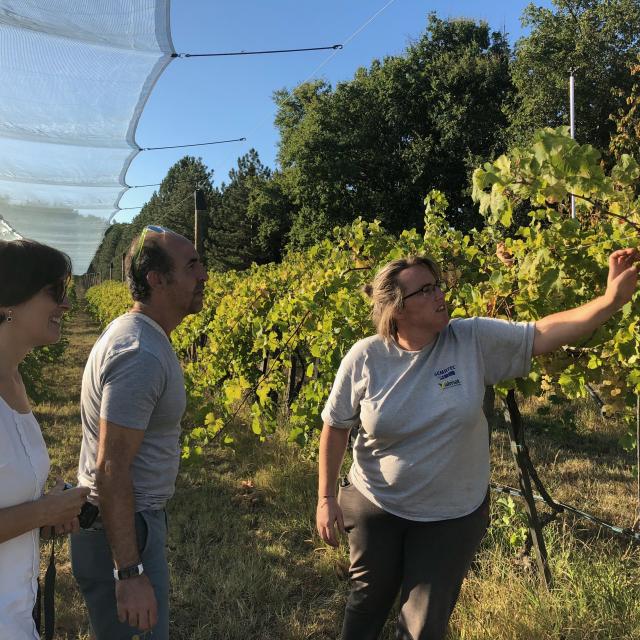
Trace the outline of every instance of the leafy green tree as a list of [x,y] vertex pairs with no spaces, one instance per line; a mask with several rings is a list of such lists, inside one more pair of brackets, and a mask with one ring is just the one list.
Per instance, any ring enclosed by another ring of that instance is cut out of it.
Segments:
[[281,259],[291,225],[292,216],[295,208],[287,194],[282,173],[275,171],[268,177],[261,175],[252,176],[249,180],[249,197],[247,207],[247,216],[252,221],[255,232],[252,238],[252,243],[255,259],[259,264],[278,261]]
[[237,159],[237,168],[230,170],[228,183],[223,183],[218,205],[212,213],[207,242],[207,258],[210,266],[218,270],[245,269],[253,262],[264,263],[279,259],[288,223],[290,206],[279,181],[273,178],[271,170],[263,165],[256,150],[252,148],[248,153]]
[[[159,187],[158,191],[154,191],[149,200],[131,222],[112,226],[105,236],[91,267],[104,275],[108,274],[108,265],[112,260],[114,264],[114,278],[121,279],[121,256],[128,251],[134,237],[147,225],[151,224],[164,226],[177,232],[192,240],[194,239],[194,192],[197,187],[203,191],[210,211],[216,207],[220,196],[211,183],[213,172],[206,167],[201,158],[185,156],[171,167]],[[205,231],[209,222],[205,220]]]
[[640,85],[637,80],[640,72],[640,62],[631,66],[630,73],[634,81],[630,96],[625,96],[625,106],[611,117],[615,127],[615,132],[611,139],[609,150],[616,160],[620,160],[621,156],[626,153],[633,156],[636,160],[640,160]]
[[132,229],[131,237],[139,232],[145,225],[152,224],[164,226],[192,240],[194,239],[194,213],[195,209],[194,194],[197,187],[204,191],[208,206],[215,204],[217,195],[211,184],[213,172],[207,168],[201,159],[190,156],[184,156],[171,167],[160,185],[159,190],[155,192],[131,223]]
[[396,231],[422,223],[424,194],[436,187],[443,189],[452,205],[451,222],[465,228],[477,222],[468,193],[468,180],[473,166],[503,150],[502,131],[507,122],[502,109],[512,90],[509,72],[509,48],[503,34],[491,33],[487,24],[466,20],[442,20],[430,13],[425,33],[401,55],[374,61],[368,69],[360,68],[351,81],[338,84],[334,90],[324,82],[307,83],[290,92],[283,90],[274,94],[278,109],[276,122],[281,134],[279,156],[286,193],[296,207],[290,237],[293,246],[309,245],[326,236],[335,225],[348,223],[360,215],[381,220],[389,230]]
[[121,240],[123,234],[129,225],[126,223],[114,223],[108,228],[88,270],[90,272],[100,273],[104,277],[108,277],[110,270],[110,265],[113,264],[112,277],[118,280],[122,280],[122,262],[117,253],[117,248]]
[[630,94],[633,82],[629,72],[629,65],[636,61],[640,48],[640,2],[636,0],[554,0],[552,9],[530,5],[525,9],[522,20],[523,26],[531,29],[530,35],[519,40],[515,47],[515,58],[512,66],[513,82],[517,89],[514,100],[509,108],[511,140],[517,144],[527,143],[538,129],[569,124],[569,104],[568,87],[570,70],[574,70],[576,81],[575,95],[576,111],[576,139],[607,150],[615,126],[609,117],[624,107],[625,97]]

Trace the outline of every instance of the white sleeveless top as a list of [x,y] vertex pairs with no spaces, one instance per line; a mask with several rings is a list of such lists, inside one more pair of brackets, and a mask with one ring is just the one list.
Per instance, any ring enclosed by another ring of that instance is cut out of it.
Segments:
[[[32,413],[22,414],[10,408],[0,396],[0,510],[37,499],[41,496],[49,471],[50,464],[45,444],[38,424]],[[35,529],[0,544],[0,640],[33,640],[39,638],[32,617],[32,612],[37,592],[37,577],[39,573],[39,530]]]

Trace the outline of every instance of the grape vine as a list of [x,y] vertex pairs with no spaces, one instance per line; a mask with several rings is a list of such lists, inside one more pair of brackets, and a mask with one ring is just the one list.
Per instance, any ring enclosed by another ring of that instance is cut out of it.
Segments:
[[[256,265],[243,272],[210,273],[203,312],[186,319],[171,338],[184,363],[190,403],[199,425],[185,437],[185,457],[215,438],[233,441],[225,428],[241,412],[253,432],[262,439],[274,432],[285,411],[291,440],[304,444],[312,437],[340,360],[355,341],[370,334],[369,304],[360,289],[386,261],[412,253],[428,253],[440,262],[452,288],[446,297],[453,317],[480,315],[528,321],[586,302],[605,290],[608,254],[615,249],[636,244],[640,210],[636,189],[640,169],[631,156],[622,156],[610,170],[604,170],[598,150],[571,140],[564,129],[540,131],[530,147],[516,149],[474,171],[473,194],[486,221],[484,228],[465,234],[450,227],[446,219],[447,204],[443,194],[434,191],[426,197],[425,231],[405,230],[398,238],[386,232],[379,223],[357,219],[351,226],[335,229],[333,240],[326,240],[303,252],[289,254],[280,264]],[[638,317],[638,294],[620,313],[577,346],[536,360],[528,378],[502,386],[501,391],[514,384],[526,396],[553,390],[570,398],[587,396],[588,385],[599,390],[606,414],[620,413],[632,424],[636,394],[640,389]],[[88,306],[103,324],[125,311],[131,300],[124,284],[109,282],[87,291]],[[576,197],[577,219],[569,217],[570,195]],[[516,226],[514,218],[528,221]]]

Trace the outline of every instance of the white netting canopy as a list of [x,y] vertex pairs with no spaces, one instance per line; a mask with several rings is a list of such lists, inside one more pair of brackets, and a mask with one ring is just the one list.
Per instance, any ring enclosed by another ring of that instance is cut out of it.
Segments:
[[18,239],[21,239],[21,236],[5,221],[0,217],[0,240],[11,241]]
[[71,255],[75,273],[80,274],[86,271],[126,188],[125,173],[139,149],[134,137],[139,117],[152,88],[174,53],[169,26],[169,0],[0,0],[0,221],[0,238],[22,235],[54,246]]

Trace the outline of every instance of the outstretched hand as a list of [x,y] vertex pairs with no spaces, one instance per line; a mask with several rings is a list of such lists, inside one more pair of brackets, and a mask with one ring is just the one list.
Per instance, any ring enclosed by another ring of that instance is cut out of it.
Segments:
[[618,309],[630,301],[637,287],[638,273],[638,268],[635,263],[640,260],[640,252],[634,248],[627,248],[615,251],[609,256],[609,271],[605,295]]

